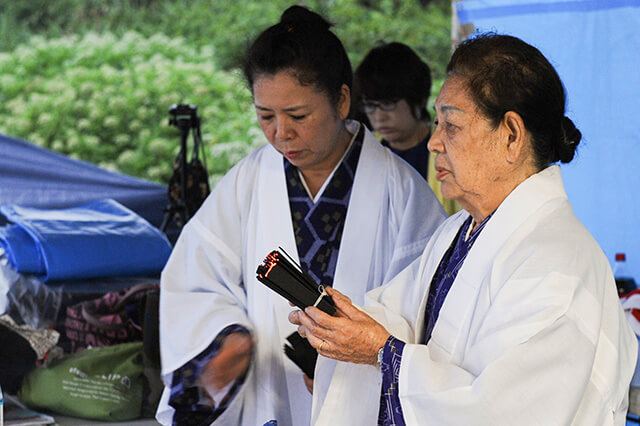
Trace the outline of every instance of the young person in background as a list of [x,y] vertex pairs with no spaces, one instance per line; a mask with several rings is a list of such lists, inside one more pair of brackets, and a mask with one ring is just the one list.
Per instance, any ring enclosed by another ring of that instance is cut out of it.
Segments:
[[443,205],[449,215],[461,209],[456,202],[443,198],[440,191],[440,183],[436,180],[434,164],[427,148],[427,143],[431,133],[431,118],[426,106],[431,92],[431,74],[429,66],[407,45],[397,42],[393,42],[378,46],[369,51],[355,72],[354,90],[357,107],[368,121],[372,130],[378,135],[382,143],[415,168],[428,182],[432,189]]

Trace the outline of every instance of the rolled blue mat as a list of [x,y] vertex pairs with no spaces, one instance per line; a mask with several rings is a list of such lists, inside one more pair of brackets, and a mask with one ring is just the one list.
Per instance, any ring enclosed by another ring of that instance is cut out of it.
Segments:
[[165,235],[137,214],[111,199],[104,199],[75,207],[63,209],[42,209],[9,205],[0,206],[0,212],[12,223],[0,229],[0,247],[4,248],[8,259],[19,272],[37,275],[44,281],[92,278],[126,275],[144,275],[159,273],[169,257],[171,246]]
[[44,262],[42,258],[35,242],[27,232],[17,225],[10,225],[0,228],[0,247],[4,248],[8,259],[18,272],[33,273],[37,271],[41,274],[45,269]]

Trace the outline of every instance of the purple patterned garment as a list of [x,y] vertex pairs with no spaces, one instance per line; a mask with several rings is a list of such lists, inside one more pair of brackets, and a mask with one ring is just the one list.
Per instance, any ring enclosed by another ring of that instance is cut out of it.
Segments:
[[284,159],[285,174],[287,183],[288,195],[296,244],[301,266],[307,272],[320,284],[327,286],[331,286],[333,282],[340,244],[355,174],[364,138],[364,127],[362,124],[357,134],[342,162],[333,175],[316,204],[310,197],[304,187],[296,167],[291,164],[288,160]]
[[235,332],[250,333],[245,327],[235,324],[227,327],[218,334],[212,343],[195,358],[176,370],[173,375],[169,401],[169,405],[175,409],[173,420],[173,425],[208,425],[212,422],[224,411],[246,377],[241,377],[236,381],[227,394],[214,408],[210,404],[210,398],[202,393],[201,389],[197,382],[205,365],[218,353],[224,337]]
[[[430,339],[434,327],[445,299],[460,269],[474,242],[492,215],[490,215],[465,239],[472,220],[471,216],[463,223],[452,243],[443,257],[431,282],[425,313],[425,325],[424,344],[426,345]],[[399,384],[398,379],[403,351],[405,343],[391,336],[387,341],[384,348],[381,367],[382,373],[382,382],[378,426],[404,426],[405,423],[398,393]]]
[[381,367],[383,381],[382,383],[379,414],[378,419],[378,425],[387,426],[395,425],[398,426],[404,426],[405,424],[399,399],[398,392],[398,378],[403,349],[405,344],[391,335],[384,346]]

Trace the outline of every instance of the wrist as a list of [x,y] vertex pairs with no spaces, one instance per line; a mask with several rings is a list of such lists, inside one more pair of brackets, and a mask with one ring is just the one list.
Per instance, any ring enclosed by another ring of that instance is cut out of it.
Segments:
[[376,353],[376,361],[375,365],[379,368],[381,367],[384,351],[384,349],[387,343],[391,337],[391,335],[387,335],[387,336],[380,346]]

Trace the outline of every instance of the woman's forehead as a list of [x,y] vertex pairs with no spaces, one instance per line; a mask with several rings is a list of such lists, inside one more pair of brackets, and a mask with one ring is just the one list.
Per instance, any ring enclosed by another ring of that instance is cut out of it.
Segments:
[[254,81],[253,88],[254,100],[264,102],[277,100],[282,101],[300,102],[302,98],[315,98],[324,94],[312,85],[304,85],[293,75],[287,72],[280,72],[276,74],[265,74],[261,75]]
[[458,112],[459,113],[468,113],[476,110],[476,106],[462,78],[455,76],[451,76],[446,79],[435,102],[435,106],[436,110],[442,113]]
[[253,84],[253,90],[265,88],[271,89],[275,87],[290,88],[294,88],[303,87],[303,86],[292,72],[285,70],[274,73],[265,73],[257,75]]

